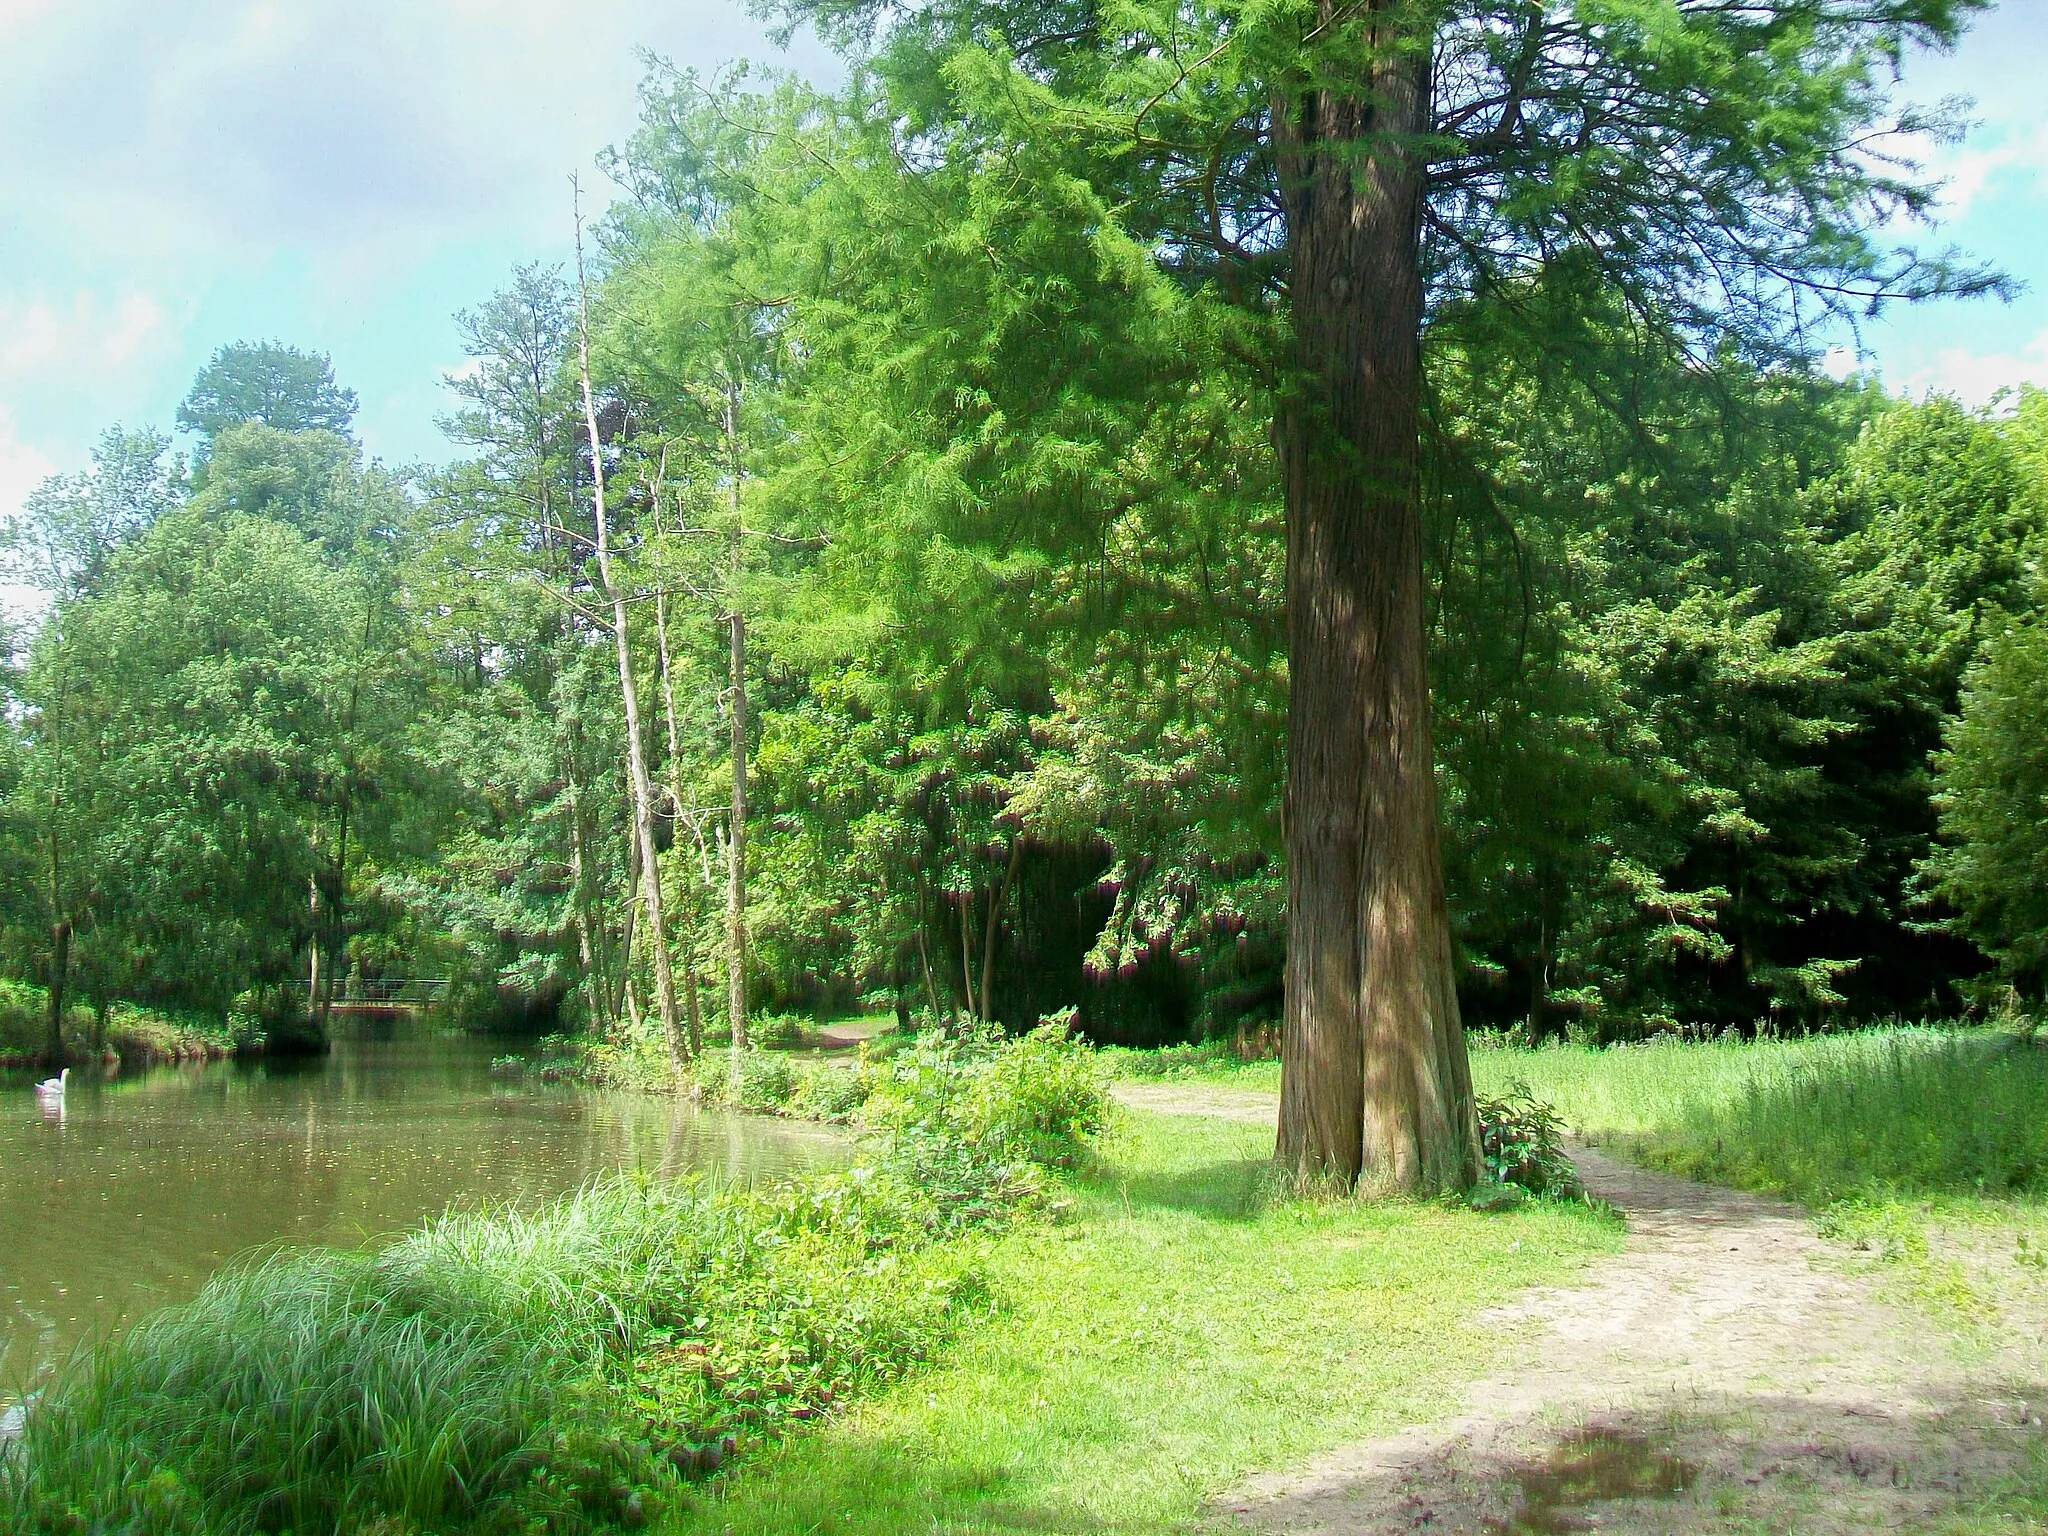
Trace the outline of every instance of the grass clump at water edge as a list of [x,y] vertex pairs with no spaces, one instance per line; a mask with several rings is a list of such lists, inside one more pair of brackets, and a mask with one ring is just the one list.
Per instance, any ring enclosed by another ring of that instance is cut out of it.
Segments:
[[[222,1273],[190,1303],[165,1310],[74,1361],[47,1386],[0,1465],[0,1529],[42,1532],[130,1531],[158,1536],[288,1530],[486,1532],[631,1527],[687,1497],[686,1476],[716,1468],[742,1437],[768,1436],[902,1372],[981,1310],[977,1268],[991,1234],[1043,1203],[1033,1155],[1074,1157],[1102,1114],[1102,1086],[1065,1032],[1050,1029],[1016,1042],[934,1037],[920,1047],[928,1062],[893,1085],[894,1119],[856,1168],[757,1190],[614,1180],[535,1215],[455,1214],[379,1253],[285,1252]],[[1004,1128],[971,1145],[950,1146],[977,1126]],[[973,1098],[972,1114],[935,1094]]]

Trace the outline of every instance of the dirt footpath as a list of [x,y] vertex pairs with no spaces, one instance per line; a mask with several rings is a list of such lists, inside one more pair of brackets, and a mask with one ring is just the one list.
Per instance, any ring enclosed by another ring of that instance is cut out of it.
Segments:
[[[1885,1301],[1881,1275],[1842,1246],[1824,1241],[1797,1207],[1625,1165],[1589,1149],[1573,1153],[1587,1188],[1624,1212],[1629,1232],[1621,1254],[1595,1264],[1571,1287],[1533,1292],[1480,1320],[1501,1334],[1500,1372],[1471,1386],[1460,1416],[1336,1450],[1233,1491],[1217,1508],[1218,1526],[1267,1532],[1617,1532],[1930,1530],[2025,1467],[2042,1446],[2048,1390],[2038,1331],[2022,1328],[1964,1351],[1946,1331]],[[1119,1100],[1152,1110],[1272,1121],[1271,1097],[1196,1083],[1118,1084]]]

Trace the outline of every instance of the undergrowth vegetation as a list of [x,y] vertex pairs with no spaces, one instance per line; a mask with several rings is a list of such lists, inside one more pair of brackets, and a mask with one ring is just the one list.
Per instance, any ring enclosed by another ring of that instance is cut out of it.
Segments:
[[[111,1059],[136,1066],[163,1061],[221,1058],[254,1045],[228,1021],[195,1013],[170,1013],[124,1001],[109,1001],[103,1012],[83,1003],[66,1008],[63,1032],[67,1057],[75,1063]],[[0,1068],[31,1065],[41,1061],[47,1038],[49,1004],[46,989],[31,983],[0,977]]]
[[867,1152],[852,1168],[754,1190],[709,1183],[605,1182],[540,1213],[453,1214],[379,1253],[280,1252],[220,1274],[190,1303],[163,1311],[77,1359],[47,1387],[0,1463],[0,1529],[191,1536],[267,1531],[575,1532],[643,1522],[747,1442],[814,1416],[916,1363],[984,1304],[976,1265],[988,1235],[1047,1205],[1044,1166],[1078,1162],[1106,1117],[1103,1079],[1061,1025],[1011,1041],[978,1032],[929,1034],[892,1064],[869,1068],[884,1108]]

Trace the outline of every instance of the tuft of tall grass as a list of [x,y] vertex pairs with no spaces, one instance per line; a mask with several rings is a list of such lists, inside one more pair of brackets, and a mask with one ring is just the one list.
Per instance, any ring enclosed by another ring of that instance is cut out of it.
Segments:
[[[0,1488],[20,1530],[134,1529],[169,1536],[266,1530],[339,1530],[381,1513],[430,1530],[456,1524],[510,1495],[532,1492],[532,1473],[546,1460],[541,1438],[579,1363],[554,1332],[495,1317],[473,1291],[422,1290],[362,1254],[309,1252],[275,1255],[217,1276],[192,1302],[153,1315],[117,1339],[85,1355],[34,1408],[0,1472]],[[563,1508],[531,1510],[546,1519],[574,1513],[582,1489],[570,1487]]]

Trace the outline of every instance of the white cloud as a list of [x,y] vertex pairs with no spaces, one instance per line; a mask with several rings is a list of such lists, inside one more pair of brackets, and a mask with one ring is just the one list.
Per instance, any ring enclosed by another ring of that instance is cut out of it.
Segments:
[[0,297],[0,373],[31,380],[55,372],[71,375],[101,376],[109,372],[126,373],[152,356],[167,339],[165,311],[152,296],[132,288],[108,303],[89,291],[75,292],[66,302],[41,299],[11,303]]
[[28,497],[57,468],[48,456],[19,437],[13,419],[4,409],[0,407],[0,519],[4,519],[20,509]]
[[2011,191],[2027,197],[2048,193],[2048,122],[2030,120],[2022,123],[1989,121],[1959,145],[1937,146],[1926,156],[1930,172],[1943,183],[1939,208],[1944,217],[1961,217],[1984,195]]
[[2048,329],[2034,335],[2016,352],[1977,352],[1960,347],[1938,350],[1932,363],[1907,371],[1901,381],[1907,394],[1918,397],[1931,393],[1950,394],[1972,408],[1986,404],[2002,389],[2013,389],[2024,383],[2048,387]]
[[220,0],[201,7],[146,5],[130,0],[83,0],[32,19],[0,60],[0,204],[46,209],[70,225],[150,256],[246,254],[248,246],[300,245],[339,270],[364,257],[417,259],[422,245],[488,221],[516,240],[531,238],[537,214],[551,233],[567,220],[565,175],[632,128],[638,45],[680,50],[699,60],[759,49],[760,33],[737,0],[617,0],[595,7],[579,0],[449,0],[427,7],[410,0]]

